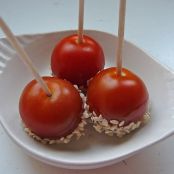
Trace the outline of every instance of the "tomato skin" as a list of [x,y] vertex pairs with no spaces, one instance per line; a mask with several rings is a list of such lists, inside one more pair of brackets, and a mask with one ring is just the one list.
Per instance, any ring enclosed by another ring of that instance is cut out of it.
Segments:
[[97,115],[101,115],[108,120],[112,120],[125,121],[126,124],[136,121],[140,120],[147,110],[148,101],[148,97],[149,98],[147,89],[142,80],[137,76],[128,70],[124,68],[122,70],[122,76],[117,76],[117,71],[115,67],[103,70],[96,75],[89,83],[87,95],[87,101],[89,105],[91,111],[95,111]]
[[92,77],[99,71],[104,68],[105,61],[104,59],[104,55],[103,51],[101,47],[98,43],[88,36],[84,35],[82,44],[77,42],[78,36],[76,35],[72,35],[65,38],[58,43],[54,49],[51,58],[51,65],[52,71],[54,75],[61,78],[66,79],[74,84],[81,85],[85,86],[88,80]]
[[82,110],[83,103],[82,105],[82,100],[77,90],[67,81],[63,80],[53,77],[43,77],[44,80],[47,84],[52,93],[52,97],[48,97],[37,82],[34,80],[29,83],[24,89],[20,98],[19,105],[19,109],[20,115],[23,121],[28,128],[37,135],[42,138],[48,138],[53,139],[62,137],[67,135],[71,133],[78,125],[81,120],[81,116],[83,109]]

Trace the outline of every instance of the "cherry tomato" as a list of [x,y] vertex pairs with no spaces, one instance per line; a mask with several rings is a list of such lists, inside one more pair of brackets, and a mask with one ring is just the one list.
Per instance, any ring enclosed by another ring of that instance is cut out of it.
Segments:
[[96,75],[89,83],[89,86],[87,94],[87,101],[89,105],[91,111],[95,111],[97,115],[101,115],[108,120],[114,120],[123,121],[127,124],[134,121],[140,120],[147,110],[148,98],[148,92],[145,85],[141,79],[137,76],[128,70],[123,68],[121,77],[120,75],[118,77],[116,68],[110,68],[103,70],[97,74]]
[[100,45],[90,37],[84,35],[82,43],[78,43],[78,37],[77,35],[73,35],[65,38],[58,43],[54,49],[52,54],[51,61],[51,65],[52,71],[54,75],[61,78],[66,79],[74,84],[81,85],[85,86],[88,80],[92,77],[99,71],[104,68],[105,61],[104,58],[104,54],[102,49]]
[[78,125],[81,120],[82,109],[83,103],[82,105],[82,100],[77,90],[67,81],[63,80],[53,77],[43,77],[44,81],[45,81],[52,93],[51,97],[47,96],[38,83],[34,80],[29,83],[24,89],[20,98],[19,105],[19,109],[21,117],[26,126],[33,132],[37,135],[42,138],[48,138],[53,139],[62,137],[67,135],[71,133]]

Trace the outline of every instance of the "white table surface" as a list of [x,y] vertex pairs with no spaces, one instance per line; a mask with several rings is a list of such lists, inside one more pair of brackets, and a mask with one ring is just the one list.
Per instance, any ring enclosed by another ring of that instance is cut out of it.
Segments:
[[[112,174],[128,174],[172,174],[174,167],[174,153],[173,149],[174,145],[174,135],[158,144],[148,148],[132,157],[114,165],[99,169],[89,170],[84,171],[78,170],[70,170],[53,167],[42,163],[29,157],[18,147],[10,140],[0,125],[0,174],[64,174],[105,174],[103,173]],[[125,35],[126,39],[134,43],[148,52],[162,63],[167,65],[174,70],[174,0],[128,0],[127,9],[126,28]],[[12,29],[15,34],[38,33],[48,32],[72,29],[76,29],[78,12],[78,0],[0,0],[0,14],[6,21]],[[85,29],[95,29],[115,34],[117,32],[118,16],[118,0],[86,0],[85,13]],[[0,36],[3,36],[2,32],[0,32]]]

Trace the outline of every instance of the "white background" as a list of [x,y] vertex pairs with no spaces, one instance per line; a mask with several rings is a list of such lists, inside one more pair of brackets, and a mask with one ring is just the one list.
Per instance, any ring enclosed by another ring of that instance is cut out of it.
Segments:
[[[82,171],[78,170],[70,170],[57,168],[44,164],[29,157],[25,154],[8,138],[6,134],[0,126],[0,174],[71,174],[105,174],[103,173],[112,174],[161,174],[172,174],[174,167],[174,153],[173,149],[174,145],[174,136],[171,137],[158,144],[146,149],[142,152],[124,161],[111,166],[99,169]],[[126,39],[134,43],[157,59],[162,63],[169,66],[172,69],[174,69],[174,0],[127,0],[127,7],[126,28],[125,35]],[[77,29],[78,5],[78,0],[0,0],[0,16],[2,16],[9,25],[15,34],[40,33],[65,30],[73,29]],[[118,0],[85,0],[85,28],[98,30],[108,32],[113,34],[117,34],[118,14]],[[2,32],[0,30],[0,36],[3,36]]]

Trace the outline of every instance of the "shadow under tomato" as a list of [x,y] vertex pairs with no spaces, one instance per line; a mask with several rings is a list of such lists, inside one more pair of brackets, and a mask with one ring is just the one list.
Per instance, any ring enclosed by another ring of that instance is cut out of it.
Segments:
[[125,136],[121,138],[120,138],[113,136],[108,136],[103,133],[99,133],[95,131],[93,127],[90,125],[88,125],[85,132],[85,136],[82,137],[78,140],[73,139],[70,143],[66,144],[48,145],[43,145],[50,149],[54,151],[78,151],[78,152],[82,151],[89,150],[89,148],[93,148],[93,146],[109,146],[118,146],[125,143],[135,135],[139,129],[143,128],[142,127],[132,132],[131,133],[131,134]]

